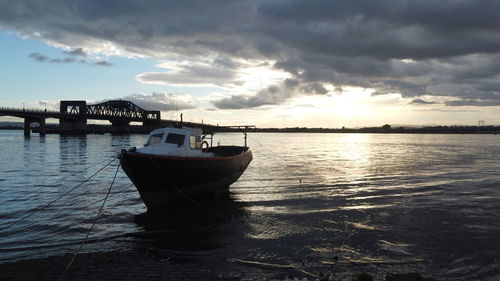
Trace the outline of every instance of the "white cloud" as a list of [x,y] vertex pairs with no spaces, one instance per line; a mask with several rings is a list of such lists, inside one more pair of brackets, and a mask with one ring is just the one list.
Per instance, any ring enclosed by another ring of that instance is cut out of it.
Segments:
[[149,72],[140,74],[136,76],[137,80],[144,83],[169,85],[194,86],[214,86],[223,87],[230,84],[235,83],[234,80],[236,73],[233,69],[223,66],[216,66],[212,62],[184,61],[177,62],[175,61],[161,63],[161,64],[157,66],[168,70],[164,72]]
[[137,93],[123,97],[122,99],[130,101],[142,108],[148,110],[171,111],[188,109],[192,109],[196,108],[196,102],[192,96],[185,94],[159,93],[153,93],[149,95],[141,93]]

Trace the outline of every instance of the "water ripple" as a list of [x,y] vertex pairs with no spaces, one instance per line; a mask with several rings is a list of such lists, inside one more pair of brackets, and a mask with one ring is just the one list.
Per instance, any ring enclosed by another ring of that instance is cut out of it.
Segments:
[[[322,272],[337,267],[371,264],[378,271],[427,271],[440,280],[498,280],[500,276],[500,263],[497,258],[500,241],[497,237],[500,232],[500,176],[498,172],[500,147],[497,136],[479,135],[381,135],[359,134],[251,134],[258,143],[253,146],[254,160],[240,180],[231,186],[231,198],[216,202],[203,202],[198,206],[186,204],[154,214],[147,212],[137,192],[126,176],[120,171],[103,215],[97,221],[95,216],[110,183],[116,166],[109,167],[80,188],[47,208],[41,208],[89,177],[121,149],[141,145],[146,135],[68,137],[53,135],[24,139],[22,132],[0,131],[0,152],[3,160],[0,164],[0,261],[66,252],[82,239],[93,222],[98,222],[90,237],[104,240],[88,246],[88,250],[147,247],[207,252],[222,259],[233,258],[271,264],[299,264],[303,270]],[[214,143],[237,143],[242,140],[239,134],[217,134]],[[140,236],[114,240],[105,238],[140,232]],[[37,213],[9,228],[3,229],[36,209]]]

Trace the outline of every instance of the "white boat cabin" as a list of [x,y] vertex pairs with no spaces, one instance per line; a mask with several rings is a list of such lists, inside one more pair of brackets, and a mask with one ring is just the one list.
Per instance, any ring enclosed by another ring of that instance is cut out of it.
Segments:
[[[202,148],[202,141],[201,137],[202,133],[201,129],[190,128],[186,127],[180,128],[169,127],[157,129],[151,132],[146,143],[143,147],[137,149],[137,152],[147,154],[151,154],[171,156],[190,157],[212,157],[215,155],[210,152],[205,152]],[[208,148],[208,142],[204,142],[204,148]]]

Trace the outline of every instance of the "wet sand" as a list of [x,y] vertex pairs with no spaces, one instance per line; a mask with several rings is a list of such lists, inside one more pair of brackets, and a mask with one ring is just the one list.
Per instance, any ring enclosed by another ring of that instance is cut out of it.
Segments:
[[388,273],[377,270],[374,266],[358,267],[354,266],[348,267],[343,266],[328,272],[311,273],[292,266],[281,266],[248,262],[239,260],[222,260],[203,255],[199,256],[190,254],[141,251],[128,251],[124,252],[111,252],[83,253],[78,255],[68,270],[63,274],[66,267],[72,258],[73,254],[35,259],[17,261],[0,264],[0,280],[84,280],[88,281],[101,280],[223,280],[231,281],[236,280],[256,281],[261,280],[347,280],[351,281],[372,280],[418,281],[435,280],[431,278],[424,278],[415,273],[405,274],[403,268],[398,269],[400,275],[393,275],[391,279],[387,279]]
[[63,276],[62,274],[73,255],[69,254],[38,259],[25,260],[14,262],[0,264],[0,280],[120,280],[240,280],[240,278],[222,275],[192,263],[184,263],[180,261],[173,261],[170,257],[144,252],[108,252],[104,253],[85,253],[77,255],[76,259],[67,272]]

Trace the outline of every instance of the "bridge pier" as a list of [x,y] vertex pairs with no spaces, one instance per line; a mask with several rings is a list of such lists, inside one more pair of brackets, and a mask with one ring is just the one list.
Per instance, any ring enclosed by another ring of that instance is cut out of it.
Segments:
[[40,119],[38,123],[39,123],[39,135],[41,136],[45,136],[46,134],[46,121],[43,117],[43,119]]
[[30,119],[26,118],[24,120],[24,136],[28,137],[29,135],[30,137],[31,129],[31,123]]
[[80,100],[75,100],[71,101],[60,101],[60,113],[72,115],[77,118],[60,118],[59,123],[60,134],[69,135],[79,135],[87,133],[87,106],[86,101]]
[[87,132],[87,120],[85,119],[70,120],[66,119],[60,119],[59,127],[60,131],[60,134],[67,135],[75,135],[86,134]]
[[24,118],[24,136],[30,136],[31,132],[31,124],[34,123],[38,123],[39,125],[39,132],[40,136],[42,136],[46,135],[46,123],[45,118]]

